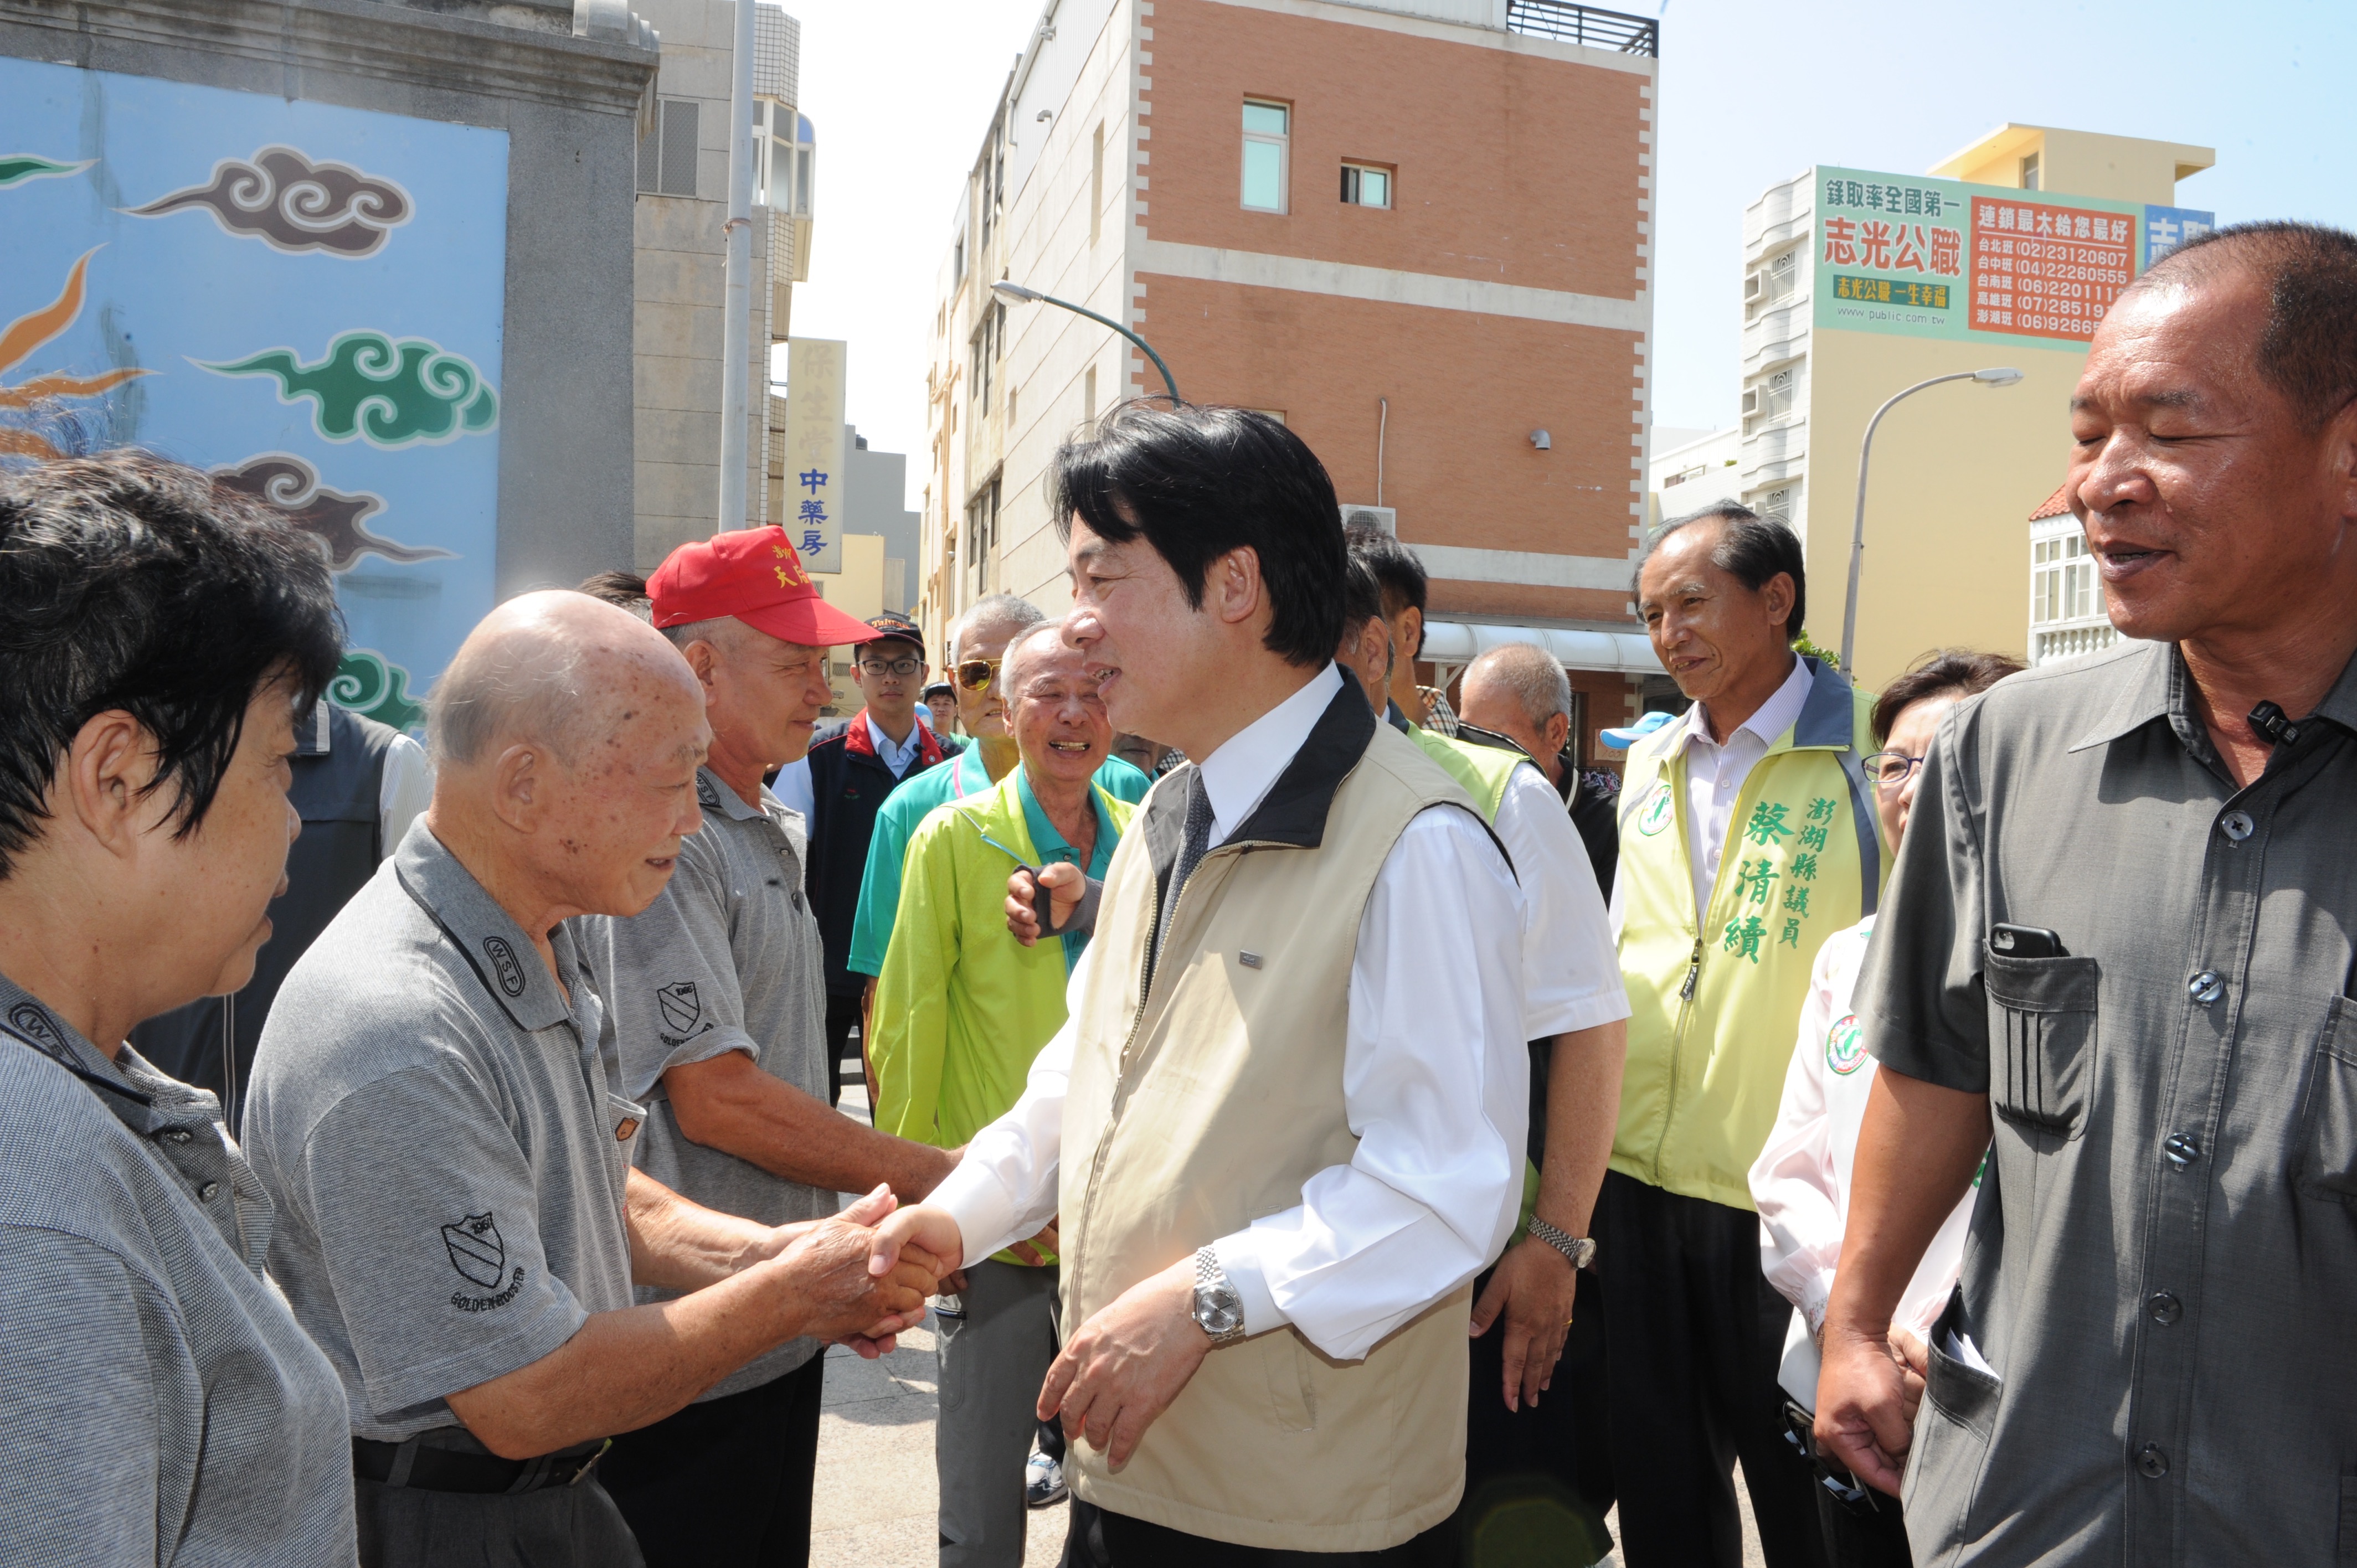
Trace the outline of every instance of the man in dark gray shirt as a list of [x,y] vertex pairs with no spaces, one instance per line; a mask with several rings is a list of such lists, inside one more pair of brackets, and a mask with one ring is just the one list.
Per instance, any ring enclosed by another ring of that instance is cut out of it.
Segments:
[[[673,649],[630,615],[572,592],[514,599],[478,627],[435,689],[429,717],[438,771],[432,810],[290,973],[260,1046],[245,1128],[256,1170],[282,1210],[270,1260],[299,1318],[341,1371],[350,1402],[363,1563],[437,1563],[460,1541],[475,1563],[636,1564],[639,1549],[589,1470],[609,1436],[664,1417],[747,1361],[796,1337],[885,1337],[920,1315],[930,1277],[870,1281],[858,1224],[770,1227],[702,1209],[630,1165],[645,1112],[611,1090],[603,1063],[611,1026],[566,918],[637,911],[661,892],[698,816],[694,785],[706,738],[700,693]],[[634,1307],[633,1282],[683,1294]],[[870,1220],[889,1208],[888,1194],[856,1211]]]
[[[1847,1234],[1824,1329],[1817,1437],[1874,1487],[1903,1492],[1915,1560],[1927,1564],[2323,1563],[2357,1561],[2357,1002],[2350,998],[2357,882],[2357,236],[2298,224],[2228,228],[2165,259],[2118,299],[2097,333],[2071,410],[2075,446],[2066,493],[2104,575],[2113,623],[2139,643],[2016,677],[1954,711],[1934,741],[1857,996],[1867,1041],[1882,1061],[1860,1136]],[[1890,1310],[1941,1219],[1964,1195],[1987,1154],[1959,1291],[1932,1337],[1921,1417],[1909,1424],[1916,1383],[1885,1347]]]
[[[694,783],[704,825],[679,843],[675,875],[642,914],[584,918],[577,932],[615,1021],[614,1087],[647,1106],[636,1157],[640,1168],[699,1205],[770,1226],[834,1214],[840,1193],[885,1184],[909,1202],[923,1197],[954,1162],[953,1155],[875,1131],[832,1110],[821,930],[803,889],[811,849],[805,822],[762,786],[764,771],[805,755],[819,710],[829,699],[828,648],[871,639],[874,630],[823,601],[780,528],[731,531],[679,546],[645,585],[653,623],[679,651],[673,661],[702,693],[712,743]],[[688,1408],[618,1441],[602,1474],[654,1568],[725,1562],[759,1568],[806,1563],[824,1363],[818,1340],[805,1337],[775,1348],[713,1386]],[[638,1299],[657,1302],[673,1293],[650,1283]]]

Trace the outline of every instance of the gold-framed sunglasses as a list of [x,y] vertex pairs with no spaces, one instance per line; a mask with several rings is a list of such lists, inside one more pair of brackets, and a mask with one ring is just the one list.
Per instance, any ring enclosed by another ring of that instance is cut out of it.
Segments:
[[979,692],[987,688],[997,675],[1003,661],[999,660],[973,659],[961,661],[955,667],[954,673],[959,685],[969,692]]

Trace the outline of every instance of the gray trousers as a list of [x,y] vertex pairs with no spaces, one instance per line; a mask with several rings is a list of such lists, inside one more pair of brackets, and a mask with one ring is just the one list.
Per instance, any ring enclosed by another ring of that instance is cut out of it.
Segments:
[[1053,1267],[1028,1267],[985,1260],[968,1266],[963,1319],[938,1318],[940,1415],[936,1431],[941,1568],[1020,1568],[1026,1545],[1025,1466],[1038,1424],[1035,1412],[1040,1388],[1056,1351],[1054,1316],[1059,1270]]

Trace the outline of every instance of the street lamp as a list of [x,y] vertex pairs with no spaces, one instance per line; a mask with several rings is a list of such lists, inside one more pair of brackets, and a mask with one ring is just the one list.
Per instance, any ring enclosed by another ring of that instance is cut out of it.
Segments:
[[1869,421],[1861,442],[1857,495],[1852,546],[1848,564],[1847,600],[1839,659],[1842,671],[1855,679],[1852,663],[1861,570],[1867,478],[1871,443],[1878,423],[1899,402],[1926,388],[1944,382],[1967,380],[1995,388],[2014,385],[2024,378],[2019,369],[1999,367],[1933,377],[1904,389],[1884,403]]
[[1162,375],[1174,408],[1181,404],[1174,377],[1157,352],[1141,337],[1125,327],[1082,306],[1046,295],[1039,291],[1006,280],[1001,280],[992,285],[992,292],[1005,299],[1019,303],[1043,303],[1053,305],[1097,322],[1117,333],[1136,346],[1154,364]]

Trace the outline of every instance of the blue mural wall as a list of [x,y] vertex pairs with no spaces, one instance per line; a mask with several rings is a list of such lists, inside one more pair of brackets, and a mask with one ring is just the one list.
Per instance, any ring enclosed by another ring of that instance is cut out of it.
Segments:
[[316,539],[334,571],[350,641],[334,699],[404,728],[416,726],[420,697],[493,600],[508,149],[506,132],[49,64],[0,59],[0,461],[26,461],[134,444],[199,467],[278,509]]

